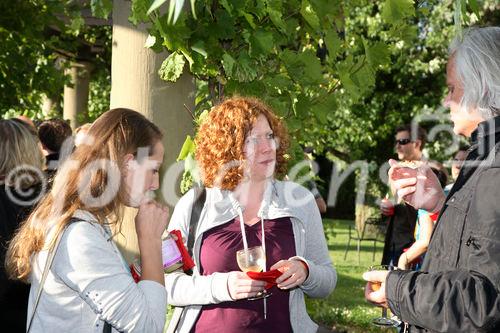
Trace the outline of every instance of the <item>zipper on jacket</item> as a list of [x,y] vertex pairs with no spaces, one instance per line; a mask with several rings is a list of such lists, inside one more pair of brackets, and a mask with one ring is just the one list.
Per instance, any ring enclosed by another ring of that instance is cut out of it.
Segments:
[[479,249],[479,245],[476,243],[476,239],[471,236],[470,236],[466,242],[466,246],[470,246],[471,245],[477,250]]

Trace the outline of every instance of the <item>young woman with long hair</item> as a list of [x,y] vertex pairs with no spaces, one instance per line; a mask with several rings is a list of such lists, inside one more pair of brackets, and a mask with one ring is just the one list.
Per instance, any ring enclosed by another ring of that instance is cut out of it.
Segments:
[[[86,142],[79,146],[58,171],[51,191],[40,203],[10,243],[5,266],[11,277],[30,282],[31,288],[28,310],[28,319],[34,313],[32,323],[28,321],[31,331],[88,332],[102,332],[104,327],[123,332],[162,332],[165,319],[166,299],[161,254],[161,236],[167,226],[168,210],[152,200],[150,194],[159,187],[158,171],[163,159],[164,151],[161,131],[141,114],[127,109],[113,109],[100,116],[90,128]],[[139,207],[135,221],[141,257],[142,280],[136,284],[113,240],[112,223],[115,231],[120,229],[121,211],[124,206]],[[40,280],[50,251],[56,251],[43,287]],[[40,287],[42,291],[37,308],[35,304]]]

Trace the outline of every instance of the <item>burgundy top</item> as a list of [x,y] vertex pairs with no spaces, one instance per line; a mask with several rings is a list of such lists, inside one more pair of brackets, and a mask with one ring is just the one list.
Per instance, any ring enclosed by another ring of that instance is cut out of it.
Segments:
[[[284,291],[274,286],[267,291],[273,294],[267,298],[267,321],[263,315],[263,300],[240,300],[207,305],[203,306],[199,317],[191,332],[244,333],[259,333],[270,332],[277,333],[292,332],[289,309],[289,291]],[[200,274],[209,275],[215,272],[221,272],[240,271],[236,259],[236,251],[243,249],[243,243],[239,219],[236,218],[224,224],[211,229],[204,233],[200,253]],[[272,220],[265,220],[264,227],[266,238],[266,262],[267,270],[279,260],[286,259],[296,255],[292,224],[289,216]],[[261,221],[251,226],[245,225],[248,247],[261,245]]]

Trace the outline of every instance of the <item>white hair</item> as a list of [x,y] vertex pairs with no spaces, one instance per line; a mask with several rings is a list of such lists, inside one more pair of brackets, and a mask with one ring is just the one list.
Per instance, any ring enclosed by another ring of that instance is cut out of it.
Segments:
[[458,78],[463,85],[464,93],[461,103],[462,107],[468,110],[476,107],[485,120],[500,115],[500,27],[485,27],[483,28],[471,28],[464,30],[463,36],[457,36],[452,42],[449,49],[449,53],[450,57],[455,57],[455,67]]

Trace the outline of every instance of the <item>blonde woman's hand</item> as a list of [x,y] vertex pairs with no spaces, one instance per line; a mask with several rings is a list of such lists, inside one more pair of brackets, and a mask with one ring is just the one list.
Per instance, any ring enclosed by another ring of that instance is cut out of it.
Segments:
[[243,299],[257,296],[261,292],[265,290],[266,283],[265,281],[255,280],[251,279],[246,273],[238,271],[233,271],[229,273],[227,283],[227,287],[230,295],[233,300]]
[[135,223],[137,235],[139,240],[144,239],[161,239],[162,235],[165,230],[168,223],[169,212],[168,207],[161,205],[154,201],[149,201],[147,202],[143,202],[139,207],[138,213],[135,218]]
[[276,279],[277,287],[281,289],[290,289],[299,286],[307,279],[309,272],[307,266],[307,264],[300,260],[296,259],[289,260],[281,260],[273,265],[269,270],[277,269],[284,273],[280,277]]

